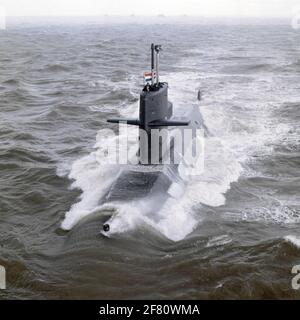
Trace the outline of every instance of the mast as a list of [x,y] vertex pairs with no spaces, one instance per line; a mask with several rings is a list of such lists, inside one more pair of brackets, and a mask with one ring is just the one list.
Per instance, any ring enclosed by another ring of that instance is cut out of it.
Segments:
[[156,45],[155,44],[154,49],[156,53],[156,85],[160,84],[159,83],[159,53],[162,49],[161,45]]
[[155,47],[153,43],[151,45],[151,70],[152,78],[151,83],[153,87],[155,83],[155,76],[154,78],[155,72],[154,68],[155,61],[154,63],[155,59],[154,55],[155,49]]

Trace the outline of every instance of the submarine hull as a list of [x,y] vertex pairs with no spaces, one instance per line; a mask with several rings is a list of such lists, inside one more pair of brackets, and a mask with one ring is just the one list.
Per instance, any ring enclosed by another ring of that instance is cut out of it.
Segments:
[[[148,208],[153,214],[161,209],[168,198],[173,197],[179,197],[181,194],[174,194],[171,190],[171,186],[175,184],[180,187],[176,190],[184,190],[186,182],[181,178],[178,169],[178,164],[155,164],[141,165],[124,165],[116,178],[105,195],[100,201],[100,205],[118,204],[150,200],[155,199],[154,201],[151,201],[151,208]],[[186,110],[179,119],[185,118],[192,119],[188,125],[179,130],[192,129],[194,133],[198,129],[206,130],[201,114],[198,107],[191,107]],[[108,234],[111,230],[110,225],[118,213],[114,213],[103,225],[103,233]],[[166,130],[172,130],[170,127]]]

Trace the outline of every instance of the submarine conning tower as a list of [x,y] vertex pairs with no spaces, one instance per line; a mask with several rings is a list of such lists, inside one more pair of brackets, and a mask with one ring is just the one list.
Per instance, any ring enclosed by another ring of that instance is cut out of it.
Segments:
[[[139,118],[137,119],[115,118],[108,119],[107,122],[112,123],[124,123],[130,125],[135,125],[146,132],[148,136],[148,151],[149,159],[151,159],[150,144],[151,146],[151,129],[157,129],[165,127],[178,126],[185,126],[189,125],[190,121],[180,121],[172,120],[173,112],[173,105],[168,99],[168,83],[159,81],[159,54],[162,49],[161,45],[151,44],[151,72],[144,72],[145,83],[146,82],[140,95]],[[142,138],[140,140],[140,153],[144,147]]]

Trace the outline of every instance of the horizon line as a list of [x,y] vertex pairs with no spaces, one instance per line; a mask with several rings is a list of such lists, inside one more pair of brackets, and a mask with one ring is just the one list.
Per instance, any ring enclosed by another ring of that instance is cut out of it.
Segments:
[[291,15],[277,16],[273,16],[269,15],[265,16],[259,15],[232,15],[234,16],[226,15],[215,15],[217,16],[209,15],[197,15],[183,14],[173,15],[159,14],[155,15],[141,14],[136,14],[132,14],[120,15],[111,14],[93,15],[86,14],[88,15],[67,14],[69,15],[61,14],[39,15],[8,15],[10,14],[4,15],[8,18],[41,18],[45,17],[50,18],[60,18],[64,17],[73,18],[89,18],[87,17],[96,18],[136,18],[140,17],[159,18],[203,18],[208,19],[206,18],[211,18],[216,19],[214,18],[237,19],[251,18],[258,19],[280,19],[291,18]]

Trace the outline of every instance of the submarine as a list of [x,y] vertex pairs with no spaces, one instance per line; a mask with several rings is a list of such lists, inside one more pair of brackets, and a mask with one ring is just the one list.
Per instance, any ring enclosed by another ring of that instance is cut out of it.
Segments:
[[[175,131],[183,136],[188,131],[194,140],[198,130],[206,130],[205,125],[198,106],[193,105],[191,106],[187,105],[175,112],[173,104],[169,101],[168,96],[169,86],[167,82],[161,82],[160,77],[159,62],[162,46],[151,43],[151,72],[144,72],[145,83],[140,94],[139,105],[139,116],[137,119],[115,118],[108,118],[107,122],[113,124],[124,124],[138,127],[139,136],[137,156],[139,160],[137,164],[129,164],[123,165],[118,175],[101,200],[99,205],[106,205],[120,203],[128,203],[137,202],[142,205],[143,214],[156,215],[168,198],[180,198],[184,191],[185,186],[188,182],[189,178],[180,173],[181,163],[184,162],[183,152],[177,150],[184,150],[188,147],[192,148],[185,138],[177,140],[177,147],[173,134]],[[102,226],[102,234],[108,234],[111,230],[112,221],[113,222],[117,214],[111,216]],[[170,133],[171,138],[160,133],[164,132]],[[154,139],[158,143],[155,148],[153,146]],[[200,100],[201,95],[199,90],[197,99]],[[164,161],[166,157],[169,161]]]

